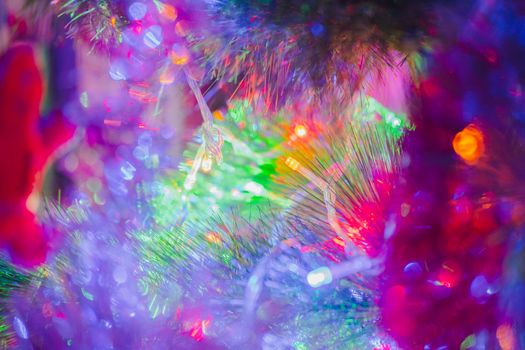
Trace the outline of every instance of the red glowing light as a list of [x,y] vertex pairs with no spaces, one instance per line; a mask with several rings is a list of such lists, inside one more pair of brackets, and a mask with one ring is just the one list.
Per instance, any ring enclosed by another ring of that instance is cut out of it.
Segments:
[[210,327],[209,326],[211,322],[210,320],[203,320],[195,323],[193,327],[190,332],[190,336],[199,342],[203,340],[206,333],[207,327]]
[[456,286],[459,282],[461,278],[461,272],[460,268],[458,264],[452,261],[448,261],[443,263],[440,271],[438,275],[438,279],[440,284],[448,288],[452,288]]

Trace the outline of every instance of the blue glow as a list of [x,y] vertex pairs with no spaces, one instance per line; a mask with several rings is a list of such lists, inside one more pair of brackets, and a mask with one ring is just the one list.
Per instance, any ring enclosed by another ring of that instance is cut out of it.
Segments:
[[163,38],[162,31],[162,30],[160,26],[155,25],[150,27],[145,31],[143,40],[145,45],[153,49],[158,47],[161,43]]
[[323,25],[319,23],[315,23],[310,29],[311,33],[315,36],[319,36],[323,34],[325,30]]
[[408,278],[413,279],[420,277],[423,272],[423,270],[421,266],[418,262],[409,262],[404,268],[404,273]]
[[488,296],[489,295],[488,290],[489,292],[489,284],[487,280],[483,275],[480,275],[473,279],[473,280],[470,287],[470,291],[472,296],[479,302],[484,302]]
[[146,15],[147,11],[147,6],[143,3],[139,2],[135,2],[130,5],[128,9],[128,13],[131,19],[136,20],[141,20]]
[[117,81],[122,80],[126,80],[127,78],[127,70],[125,65],[124,62],[120,61],[115,61],[111,66],[109,72],[109,74],[112,79]]

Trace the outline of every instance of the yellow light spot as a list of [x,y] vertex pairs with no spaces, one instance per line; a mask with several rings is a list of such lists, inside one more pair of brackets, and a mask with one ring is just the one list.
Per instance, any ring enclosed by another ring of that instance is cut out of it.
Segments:
[[168,85],[173,83],[175,78],[175,72],[173,69],[169,69],[169,68],[162,72],[159,78],[159,80],[161,84]]
[[302,138],[306,136],[308,132],[307,128],[303,125],[301,124],[299,124],[295,126],[294,131],[295,135],[300,138]]
[[183,65],[187,63],[188,61],[188,57],[182,57],[174,58],[172,55],[172,62],[177,65]]
[[333,239],[334,243],[335,243],[340,246],[344,247],[345,246],[345,242],[342,238],[338,237],[336,237]]
[[296,171],[299,169],[300,165],[300,164],[297,160],[292,157],[288,157],[285,161],[285,164],[293,170]]
[[189,60],[189,53],[186,48],[185,48],[181,46],[177,46],[171,51],[170,56],[172,63],[176,65],[185,65]]
[[211,243],[217,244],[221,243],[221,239],[220,235],[216,232],[211,231],[213,232],[208,232],[206,235],[206,240]]
[[514,333],[510,325],[508,324],[502,324],[497,328],[496,335],[497,338],[499,343],[502,350],[512,350],[515,348]]
[[160,14],[167,19],[171,21],[173,21],[177,19],[178,15],[177,9],[173,6],[168,4],[162,4],[160,11]]
[[111,17],[110,22],[111,20],[111,25],[114,29],[116,26],[116,17],[112,16],[114,17]]
[[470,124],[464,129],[456,134],[454,138],[452,143],[454,150],[465,162],[469,164],[473,164],[477,162],[479,158],[483,155],[484,151],[484,138],[482,133],[480,129],[474,125]]

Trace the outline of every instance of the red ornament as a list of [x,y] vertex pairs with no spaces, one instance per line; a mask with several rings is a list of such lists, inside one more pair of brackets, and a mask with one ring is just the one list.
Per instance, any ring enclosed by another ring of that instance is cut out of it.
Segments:
[[0,103],[2,110],[0,119],[0,244],[8,249],[14,261],[23,265],[30,266],[42,263],[46,258],[47,244],[43,230],[33,213],[27,209],[26,204],[39,174],[44,168],[49,158],[57,148],[71,137],[74,131],[58,112],[48,118],[44,127],[39,126],[40,106],[43,95],[43,78],[37,66],[32,48],[26,44],[14,44],[0,58]]

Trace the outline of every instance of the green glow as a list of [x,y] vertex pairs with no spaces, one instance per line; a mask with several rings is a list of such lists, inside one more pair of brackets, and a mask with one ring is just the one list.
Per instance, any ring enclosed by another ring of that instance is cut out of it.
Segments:
[[[289,152],[287,138],[283,130],[287,128],[286,116],[278,114],[270,120],[256,116],[248,101],[233,101],[223,120],[215,120],[214,124],[220,131],[224,139],[222,165],[217,165],[214,161],[209,169],[201,169],[197,172],[194,185],[188,190],[183,187],[200,144],[198,139],[188,145],[178,171],[174,169],[159,176],[152,186],[143,184],[155,225],[152,229],[132,233],[141,257],[142,282],[144,294],[149,296],[149,311],[153,317],[172,314],[179,302],[167,302],[173,295],[173,287],[166,284],[166,275],[180,283],[183,290],[185,268],[190,269],[196,255],[201,259],[210,259],[226,271],[217,273],[240,273],[236,270],[249,269],[251,264],[264,249],[273,246],[268,240],[267,232],[258,232],[259,236],[242,237],[242,224],[230,218],[224,221],[224,215],[231,213],[238,219],[253,217],[260,220],[270,208],[280,210],[291,206],[292,198],[275,179],[282,175],[277,173],[277,160]],[[314,158],[323,165],[320,169],[329,169],[335,160],[345,165],[344,169],[347,183],[343,184],[350,194],[356,194],[361,198],[375,199],[378,191],[370,180],[376,160],[387,173],[396,166],[395,161],[401,150],[395,147],[406,130],[410,128],[406,116],[393,113],[372,98],[366,98],[359,101],[347,128],[340,130],[346,141],[337,138],[327,149],[320,147]],[[338,323],[342,338],[349,334],[349,343],[358,344],[368,336],[355,329],[362,321],[349,318]],[[329,310],[323,317],[332,324],[331,314],[339,308],[352,315],[371,308],[367,302],[330,305]],[[294,345],[298,349],[307,349],[316,337],[305,336]],[[297,324],[307,324],[310,320],[296,319]],[[328,335],[320,334],[318,338],[329,342]],[[294,183],[286,189],[293,191],[299,183]],[[261,208],[261,212],[251,213],[252,208]],[[226,274],[225,279],[232,278]]]
[[249,103],[245,101],[234,101],[230,109],[222,121],[216,121],[215,124],[224,138],[223,155],[223,161],[220,166],[213,162],[210,169],[206,171],[202,169],[197,173],[195,185],[189,190],[184,189],[184,181],[191,168],[191,162],[194,158],[199,146],[197,142],[191,142],[184,154],[185,162],[181,163],[179,171],[170,176],[161,177],[158,181],[158,195],[151,199],[150,204],[154,209],[154,219],[159,225],[166,226],[197,218],[202,218],[221,209],[245,205],[264,203],[272,203],[284,207],[288,205],[288,201],[276,192],[269,190],[269,186],[275,173],[277,159],[282,153],[281,145],[285,140],[278,123],[278,117],[272,122],[253,116],[253,111]]
[[465,350],[470,348],[476,345],[476,336],[473,334],[470,335],[464,339],[460,346],[460,350]]
[[397,114],[385,107],[373,98],[368,96],[360,99],[356,104],[356,109],[353,116],[353,120],[366,121],[371,121],[376,122],[378,126],[384,126],[386,131],[397,139],[401,137],[407,129],[412,131],[413,127],[408,120],[406,114]]
[[6,304],[11,295],[16,291],[22,290],[29,285],[34,276],[21,270],[19,270],[1,257],[0,258],[0,348],[9,348],[13,345],[14,337],[12,329],[3,315],[6,314]]

